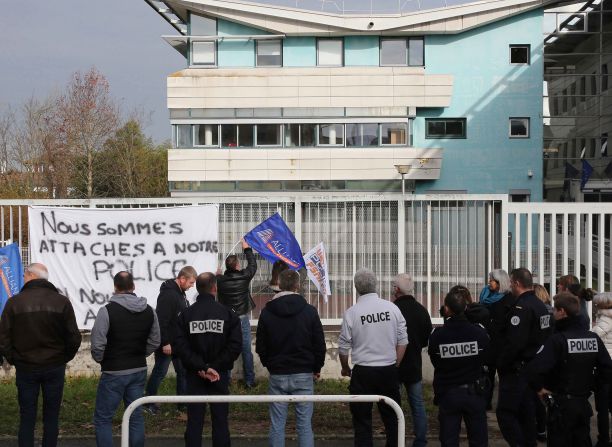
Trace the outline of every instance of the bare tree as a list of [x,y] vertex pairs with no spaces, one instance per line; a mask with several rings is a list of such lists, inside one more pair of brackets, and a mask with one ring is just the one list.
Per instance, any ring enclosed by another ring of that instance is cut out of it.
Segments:
[[[57,103],[58,122],[57,133],[66,149],[72,156],[74,172],[77,181],[82,181],[86,186],[84,195],[88,198],[94,197],[94,155],[103,148],[104,143],[113,133],[117,128],[119,112],[117,106],[111,98],[109,92],[109,84],[106,78],[93,67],[87,72],[83,74],[79,72],[74,74],[65,94],[60,97]],[[84,165],[84,169],[79,168]]]

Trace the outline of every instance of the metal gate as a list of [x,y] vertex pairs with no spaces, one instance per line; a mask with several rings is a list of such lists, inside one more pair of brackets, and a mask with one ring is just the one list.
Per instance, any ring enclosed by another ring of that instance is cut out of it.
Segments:
[[[22,249],[24,264],[29,263],[27,207],[31,205],[108,208],[136,208],[176,206],[219,203],[219,264],[244,233],[275,212],[279,212],[295,234],[305,252],[320,242],[325,244],[328,257],[332,296],[326,304],[309,281],[304,282],[304,293],[310,303],[316,306],[325,324],[335,325],[340,323],[344,311],[354,303],[356,298],[352,282],[353,275],[361,266],[373,269],[379,277],[381,297],[391,298],[393,276],[401,272],[410,273],[415,280],[415,297],[436,317],[445,294],[455,283],[468,286],[475,298],[485,283],[487,272],[500,265],[499,247],[503,245],[501,234],[501,209],[506,205],[506,196],[494,195],[391,195],[323,197],[303,195],[287,197],[253,197],[180,199],[129,199],[0,201],[0,240],[2,244],[18,242]],[[252,283],[252,292],[260,308],[272,295],[264,293],[271,271],[271,265],[258,256],[258,272]],[[251,318],[256,319],[259,313],[257,308]]]

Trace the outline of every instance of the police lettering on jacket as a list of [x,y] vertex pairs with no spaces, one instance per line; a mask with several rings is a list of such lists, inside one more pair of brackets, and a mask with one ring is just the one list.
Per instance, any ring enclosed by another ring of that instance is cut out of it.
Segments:
[[440,354],[440,358],[453,358],[475,356],[479,354],[478,341],[473,341],[469,342],[449,344],[439,344]]
[[584,339],[568,339],[567,341],[569,354],[592,353],[598,353],[598,347],[597,340],[593,338],[586,338]]
[[361,315],[360,319],[361,321],[362,326],[363,325],[367,323],[376,323],[386,321],[390,321],[390,313],[391,312],[387,311],[386,312],[382,312],[364,315]]
[[190,334],[214,333],[223,334],[224,322],[223,320],[205,320],[201,321],[189,321],[189,330]]

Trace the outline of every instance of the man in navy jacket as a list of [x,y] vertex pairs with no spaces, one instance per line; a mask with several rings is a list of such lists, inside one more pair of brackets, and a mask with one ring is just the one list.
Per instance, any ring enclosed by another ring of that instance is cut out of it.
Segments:
[[[317,310],[312,306],[299,294],[300,278],[298,272],[287,270],[280,274],[280,292],[268,303],[261,313],[257,329],[256,350],[263,365],[270,371],[269,395],[313,395],[313,379],[318,378],[325,359],[326,347],[323,329]],[[296,403],[296,426],[300,446],[314,446],[314,440],[311,424],[313,409],[313,402]],[[270,446],[284,446],[286,418],[288,403],[270,403]]]

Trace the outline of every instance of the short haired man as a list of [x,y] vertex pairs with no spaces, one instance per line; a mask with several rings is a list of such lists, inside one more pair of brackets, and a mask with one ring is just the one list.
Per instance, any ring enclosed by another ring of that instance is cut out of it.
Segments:
[[[239,319],[233,311],[215,301],[217,290],[217,280],[214,274],[207,272],[199,275],[196,281],[197,297],[196,302],[179,315],[178,320],[177,335],[173,346],[182,361],[186,371],[187,395],[229,395],[229,372],[241,350],[241,332]],[[229,404],[225,403],[210,404],[212,431],[212,441],[214,447],[230,447],[230,438],[228,419]],[[185,447],[200,447],[206,406],[202,404],[187,404],[187,426],[185,434]]]
[[46,447],[56,447],[59,430],[59,415],[63,392],[66,363],[74,358],[81,343],[81,335],[78,329],[73,308],[68,298],[60,294],[54,285],[48,281],[48,270],[43,264],[33,263],[26,268],[24,274],[24,285],[20,293],[8,300],[0,320],[0,354],[16,368],[16,382],[20,412],[18,440],[20,446],[33,446],[38,397],[42,387],[43,405],[43,432],[42,445]]
[[[376,292],[377,288],[377,278],[372,270],[363,268],[356,272],[354,279],[355,288],[358,295],[357,303],[348,309],[344,315],[338,342],[339,356],[342,367],[341,375],[351,377],[349,388],[350,394],[367,394],[384,395],[400,403],[400,396],[398,370],[408,343],[405,320],[397,306],[386,300],[381,299]],[[350,407],[355,435],[355,446],[372,445],[372,403],[351,403]],[[385,427],[387,447],[397,446],[397,418],[394,411],[387,404],[379,403],[378,408]],[[353,370],[349,366],[349,353],[352,353]]]
[[537,440],[534,392],[529,387],[525,370],[526,365],[536,354],[551,332],[551,317],[545,305],[538,299],[533,290],[533,282],[531,272],[523,267],[512,271],[510,275],[512,293],[515,298],[506,316],[502,331],[503,349],[497,360],[499,379],[498,404],[496,413],[501,433],[510,446],[536,446]]
[[[155,353],[155,363],[150,377],[146,387],[146,396],[152,396],[157,394],[159,386],[167,373],[171,361],[176,374],[176,395],[185,395],[185,372],[179,357],[171,351],[175,337],[178,315],[187,308],[189,304],[185,292],[194,286],[197,274],[195,269],[191,266],[185,266],[179,272],[176,278],[167,280],[161,284],[157,302],[156,311],[159,323],[161,336],[161,346]],[[155,415],[159,410],[159,404],[150,404],[144,408]],[[184,404],[179,404],[179,409],[183,408]]]
[[[259,318],[256,339],[256,351],[260,357],[262,365],[270,372],[269,395],[311,395],[314,391],[314,378],[318,378],[325,359],[326,347],[323,329],[316,307],[308,304],[299,293],[300,277],[296,271],[286,270],[279,274],[279,286],[281,290],[266,305]],[[314,447],[314,438],[311,425],[313,410],[313,402],[302,402],[295,404],[297,434],[299,447]],[[288,404],[277,402],[269,405],[270,421],[269,446],[274,447],[283,447],[285,443],[285,425],[287,416]]]
[[257,271],[257,265],[253,251],[243,238],[241,241],[244,254],[247,260],[247,265],[244,269],[240,269],[240,261],[236,255],[229,255],[225,261],[226,270],[223,275],[217,274],[218,294],[218,301],[236,313],[240,319],[242,335],[242,359],[243,363],[245,384],[247,388],[251,388],[255,386],[255,376],[252,351],[251,350],[251,330],[249,314],[255,305],[250,293],[250,283]]
[[[146,298],[137,296],[134,292],[135,286],[132,274],[126,271],[120,271],[113,277],[114,291],[109,304],[99,309],[91,334],[91,354],[93,359],[100,364],[102,372],[98,386],[94,414],[96,441],[98,447],[109,447],[113,446],[112,433],[112,419],[121,401],[127,406],[143,395],[147,374],[146,358],[157,349],[160,343],[159,325],[155,311],[147,304]],[[140,406],[131,415],[129,434],[130,447],[144,447],[144,422]]]
[[399,368],[399,381],[405,385],[411,410],[415,438],[412,447],[420,447],[427,445],[427,417],[423,398],[422,377],[422,349],[428,345],[428,340],[432,330],[432,323],[428,311],[413,297],[414,285],[412,278],[409,274],[404,273],[396,276],[393,280],[393,290],[394,302],[405,318],[409,343]]
[[554,297],[555,333],[547,340],[527,367],[527,372],[531,386],[542,399],[551,394],[558,408],[549,408],[548,444],[556,447],[591,446],[590,421],[592,410],[588,400],[594,385],[595,372],[608,383],[612,372],[612,361],[608,352],[598,335],[584,328],[579,299],[569,292],[562,292]]
[[465,423],[470,447],[486,447],[488,443],[486,410],[488,390],[482,381],[486,350],[489,345],[489,338],[484,328],[469,321],[465,314],[468,304],[463,294],[459,291],[451,291],[445,297],[443,311],[445,318],[444,325],[434,330],[429,340],[428,352],[434,367],[434,402],[439,408],[438,418],[440,425],[439,438],[442,446],[458,446],[462,418]]

